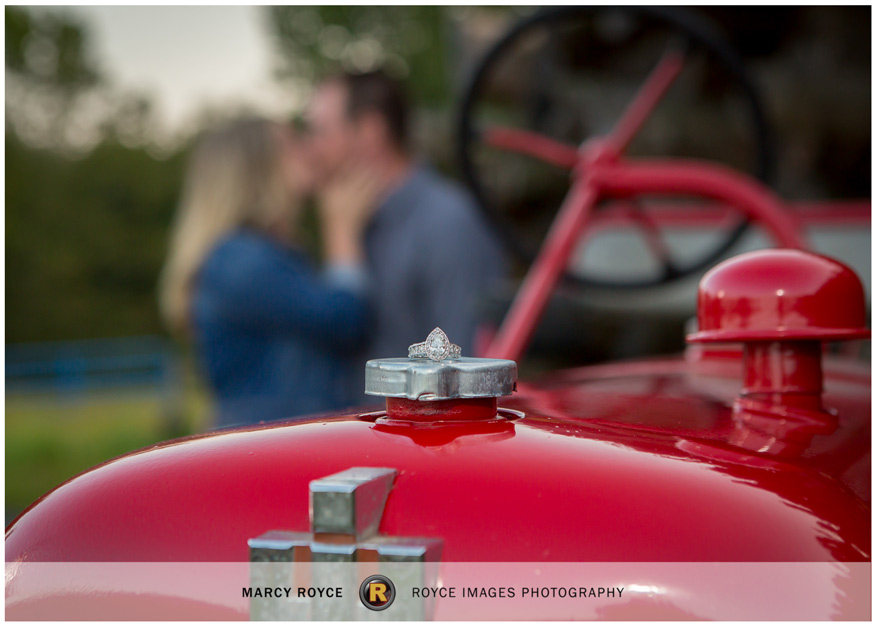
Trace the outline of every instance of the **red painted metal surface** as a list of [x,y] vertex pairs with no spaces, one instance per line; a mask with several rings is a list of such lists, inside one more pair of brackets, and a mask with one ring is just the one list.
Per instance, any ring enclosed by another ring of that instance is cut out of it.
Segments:
[[530,156],[565,169],[573,169],[579,160],[578,149],[533,132],[500,126],[490,126],[483,132],[483,138],[487,145],[504,150],[516,152]]
[[[246,561],[246,540],[271,529],[308,530],[308,481],[354,466],[388,466],[400,470],[379,530],[386,535],[442,537],[446,561],[794,561],[868,560],[869,556],[869,384],[826,377],[825,404],[838,410],[839,427],[833,435],[818,438],[796,459],[765,458],[730,444],[733,427],[731,404],[741,382],[738,360],[720,376],[698,374],[699,368],[680,360],[637,365],[627,376],[589,377],[584,370],[576,380],[532,385],[501,405],[525,412],[525,417],[455,424],[378,423],[377,416],[352,416],[209,435],[166,444],[120,458],[84,474],[48,494],[6,530],[6,561]],[[861,367],[858,380],[869,380]]]
[[613,129],[609,138],[614,153],[619,154],[623,153],[660,102],[668,90],[683,70],[684,64],[684,55],[676,51],[668,51],[659,62],[638,91],[633,99],[624,111],[622,116]]
[[386,398],[386,420],[393,420],[419,422],[450,421],[475,421],[495,418],[497,411],[497,398],[472,398],[429,401],[421,401],[402,398]]
[[[646,210],[650,219],[661,227],[692,229],[718,229],[737,220],[738,211],[730,206],[709,201],[689,202],[663,200],[646,204]],[[792,215],[793,219],[803,227],[827,227],[868,226],[871,222],[871,202],[867,200],[846,200],[826,202],[784,202],[782,208]],[[628,227],[637,223],[636,218],[625,201],[606,202],[595,216],[587,234],[606,229]]]
[[[682,195],[704,197],[730,205],[762,223],[781,247],[801,249],[806,247],[800,225],[782,206],[781,200],[761,183],[723,167],[693,161],[625,162],[620,156],[653,111],[683,68],[683,55],[670,51],[664,56],[624,111],[611,133],[605,137],[588,140],[577,150],[548,138],[527,132],[504,128],[493,128],[486,133],[486,140],[494,146],[530,155],[550,163],[573,168],[574,181],[537,258],[530,269],[497,334],[485,353],[487,357],[519,360],[523,355],[551,293],[568,264],[577,244],[592,221],[594,207],[599,201],[611,197],[620,198],[649,195]],[[644,222],[648,243],[660,259],[666,257],[665,247],[656,230],[649,222]]]
[[821,409],[820,396],[822,392],[822,372],[821,367],[822,345],[814,341],[757,341],[746,344],[743,357],[744,367],[742,393],[748,395],[794,395],[800,405],[812,409]]
[[679,161],[662,159],[658,161],[643,161],[610,163],[588,168],[590,183],[605,196],[622,197],[640,195],[682,195],[708,198],[725,202],[759,222],[769,233],[780,247],[802,249],[806,247],[799,225],[790,213],[783,208],[782,201],[769,189],[754,179],[722,166],[694,161]]
[[[860,297],[841,268],[801,262],[795,252],[781,251],[756,268],[742,264],[706,279],[700,293],[700,340],[758,340],[742,349],[690,349],[687,357],[594,367],[555,374],[544,382],[521,385],[519,394],[507,399],[423,402],[389,399],[386,413],[354,414],[217,433],[166,443],[107,462],[54,489],[23,513],[6,530],[7,604],[16,602],[16,589],[27,586],[39,605],[68,591],[69,580],[40,578],[16,565],[49,562],[247,562],[247,540],[270,530],[309,530],[309,482],[356,466],[391,467],[399,471],[378,531],[385,535],[441,538],[444,562],[870,562],[871,377],[867,366],[846,360],[821,362],[818,339],[866,336]],[[490,141],[574,168],[575,183],[505,322],[487,355],[518,360],[599,199],[656,193],[704,196],[732,206],[763,222],[781,246],[803,248],[797,224],[774,195],[756,182],[722,168],[690,162],[628,163],[617,158],[680,70],[680,58],[669,56],[660,64],[611,137],[574,149],[519,133],[492,130]],[[174,594],[172,578],[141,597],[145,606],[163,600],[200,617],[240,617]],[[120,582],[85,591],[83,597],[127,606],[138,597]]]
[[733,445],[761,453],[793,457],[803,452],[808,446],[813,436],[830,434],[837,428],[836,415],[822,406],[822,375],[821,368],[822,346],[818,341],[758,341],[746,343],[743,350],[744,384],[732,407],[735,431],[730,440]]
[[851,269],[839,262],[823,256],[792,250],[767,250],[740,255],[728,260],[708,272],[700,282],[698,301],[699,332],[690,337],[690,341],[739,341],[793,339],[835,340],[867,337],[865,295],[859,279]]
[[797,223],[782,208],[780,200],[760,183],[723,167],[695,162],[655,162],[633,163],[606,160],[599,146],[595,145],[572,188],[559,212],[540,253],[526,277],[498,333],[486,353],[488,357],[519,360],[529,342],[540,317],[556,284],[567,266],[577,242],[590,220],[594,205],[601,197],[656,194],[680,194],[704,196],[730,204],[762,223],[780,245],[789,248],[804,248],[804,241]]
[[[601,146],[601,150],[609,152],[614,158],[624,152],[683,69],[684,63],[683,54],[672,51],[664,55],[622,114],[608,138]],[[490,146],[527,155],[557,166],[568,169],[574,169],[580,161],[580,154],[578,149],[537,133],[512,128],[497,126],[491,126],[484,131],[484,141]]]
[[716,342],[737,341],[743,343],[744,384],[733,406],[735,429],[730,441],[733,445],[762,453],[795,457],[807,448],[813,436],[830,434],[837,428],[837,417],[822,406],[822,340],[866,338],[871,334],[865,326],[865,297],[862,284],[853,271],[833,259],[797,250],[766,250],[741,255],[723,262],[708,272],[700,282],[698,301],[699,331],[687,337],[690,342]]
[[580,234],[590,219],[597,197],[597,192],[585,183],[575,182],[560,210],[550,230],[541,252],[529,270],[497,334],[486,352],[486,357],[519,360],[530,340],[535,327],[549,300],[550,295],[565,269]]

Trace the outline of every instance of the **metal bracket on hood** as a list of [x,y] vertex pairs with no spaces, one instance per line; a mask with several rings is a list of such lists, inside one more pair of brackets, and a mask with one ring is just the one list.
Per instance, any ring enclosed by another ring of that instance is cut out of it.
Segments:
[[[378,530],[389,493],[398,471],[390,468],[355,467],[309,482],[311,533],[273,530],[249,540],[251,588],[297,588],[293,582],[297,573],[306,573],[311,587],[342,587],[356,589],[366,575],[358,569],[365,568],[388,575],[400,587],[426,585],[436,574],[436,566],[426,567],[426,563],[439,563],[443,541],[435,538],[399,537],[379,535]],[[388,612],[368,612],[359,601],[338,601],[329,599],[286,597],[253,597],[250,604],[250,620],[332,620],[401,618],[424,620],[434,604],[420,600],[407,600],[400,597]]]

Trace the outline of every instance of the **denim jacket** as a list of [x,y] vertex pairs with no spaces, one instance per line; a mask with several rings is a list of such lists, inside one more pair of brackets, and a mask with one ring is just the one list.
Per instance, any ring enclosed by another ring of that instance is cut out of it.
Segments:
[[218,406],[218,425],[225,426],[289,418],[356,405],[365,397],[355,392],[349,381],[355,377],[356,356],[364,346],[371,320],[366,294],[367,282],[363,270],[352,266],[331,266],[322,276],[301,252],[286,247],[255,231],[240,229],[221,239],[204,261],[194,289],[192,307],[196,343],[203,368],[213,388]]

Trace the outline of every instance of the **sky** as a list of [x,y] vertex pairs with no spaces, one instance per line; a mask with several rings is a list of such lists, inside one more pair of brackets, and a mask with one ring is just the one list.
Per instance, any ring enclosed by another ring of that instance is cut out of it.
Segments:
[[273,82],[271,49],[263,8],[250,6],[80,6],[67,9],[87,21],[98,63],[116,86],[148,94],[155,103],[157,116],[167,130],[173,131],[182,127],[204,107],[216,108],[238,103],[247,104],[264,114],[283,114],[289,110],[292,96]]

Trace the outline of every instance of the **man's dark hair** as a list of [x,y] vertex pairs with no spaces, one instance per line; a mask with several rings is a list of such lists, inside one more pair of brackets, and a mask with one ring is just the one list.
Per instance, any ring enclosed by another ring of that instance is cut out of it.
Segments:
[[347,111],[349,118],[355,120],[365,113],[376,113],[384,119],[391,139],[397,148],[402,150],[406,149],[408,134],[408,102],[403,85],[380,70],[361,73],[346,72],[338,75],[337,80],[346,87],[348,96]]

